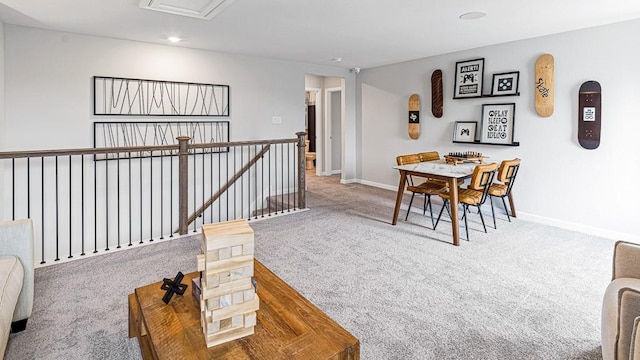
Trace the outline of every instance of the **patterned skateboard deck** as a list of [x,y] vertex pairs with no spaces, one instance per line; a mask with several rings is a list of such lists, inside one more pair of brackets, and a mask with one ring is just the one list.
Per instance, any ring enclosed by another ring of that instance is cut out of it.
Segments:
[[432,95],[432,113],[434,117],[439,118],[443,117],[443,85],[442,72],[439,68],[433,72],[431,77]]
[[550,54],[543,54],[536,59],[535,70],[535,108],[538,115],[542,117],[548,117],[552,115],[554,110],[554,57]]
[[580,145],[586,149],[595,149],[600,145],[601,127],[601,85],[596,81],[587,81],[582,84],[579,90],[578,131],[578,140]]
[[420,132],[419,115],[420,107],[420,103],[418,94],[412,94],[409,99],[408,107],[409,109],[409,114],[408,121],[409,119],[408,129],[409,137],[414,140],[419,138]]

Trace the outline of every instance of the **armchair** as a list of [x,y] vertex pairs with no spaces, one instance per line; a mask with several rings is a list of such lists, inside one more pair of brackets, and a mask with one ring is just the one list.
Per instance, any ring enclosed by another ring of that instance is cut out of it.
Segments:
[[601,339],[603,360],[612,360],[625,359],[636,360],[640,359],[640,245],[619,240],[614,247],[612,280],[605,291],[602,308],[601,325]]

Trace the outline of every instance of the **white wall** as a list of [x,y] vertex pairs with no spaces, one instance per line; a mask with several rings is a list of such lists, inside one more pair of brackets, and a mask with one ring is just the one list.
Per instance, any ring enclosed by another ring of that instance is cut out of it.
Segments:
[[[636,71],[640,50],[629,36],[640,33],[640,20],[487,47],[376,68],[363,70],[357,77],[359,96],[357,126],[360,130],[358,139],[359,177],[363,183],[397,189],[398,173],[392,169],[397,155],[427,150],[438,150],[442,156],[451,151],[481,151],[495,161],[520,157],[523,163],[514,190],[516,208],[521,218],[621,239],[640,241],[640,224],[637,220],[639,197],[634,185],[640,180],[640,162],[635,159],[639,151],[640,122],[636,105],[640,98],[640,73]],[[520,141],[520,147],[455,144],[451,142],[454,121],[480,121],[482,103],[516,102],[514,141]],[[493,73],[520,70],[520,97],[513,97],[452,100],[455,62],[475,58],[485,58],[485,93],[489,92]],[[577,142],[578,88],[586,80],[598,80],[602,87],[602,142],[597,150],[582,149]],[[534,111],[534,66],[537,56],[550,52],[555,58],[555,110],[552,117],[540,118]],[[419,140],[410,140],[407,134],[407,100],[412,93],[419,93],[421,100],[421,134]],[[431,115],[431,72],[442,68],[444,76],[444,116],[438,119]]]
[[[5,104],[4,100],[5,78],[5,70],[4,72],[5,62],[4,29],[4,25],[0,20],[0,149],[4,148],[5,140],[6,136],[5,125]],[[0,167],[0,199],[4,199],[4,176],[2,176],[2,167]],[[0,219],[4,219],[4,211],[2,207],[0,207]]]
[[[92,147],[92,121],[132,121],[125,117],[92,117],[92,77],[96,75],[230,85],[231,123],[231,140],[243,140],[294,137],[296,132],[304,130],[304,74],[310,72],[326,76],[338,76],[347,78],[352,99],[350,123],[355,123],[355,79],[346,69],[188,49],[175,46],[166,46],[8,25],[5,29],[6,57],[6,97],[7,141],[1,148],[9,150],[85,147]],[[272,116],[282,116],[282,124],[272,124]],[[227,118],[202,118],[207,120]],[[356,158],[354,147],[352,157]]]

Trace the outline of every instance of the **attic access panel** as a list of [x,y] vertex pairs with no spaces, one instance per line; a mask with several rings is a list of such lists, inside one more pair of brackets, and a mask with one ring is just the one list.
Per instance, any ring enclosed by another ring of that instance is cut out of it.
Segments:
[[221,12],[236,0],[141,0],[139,4],[140,8],[163,12],[178,15],[208,20],[210,20]]

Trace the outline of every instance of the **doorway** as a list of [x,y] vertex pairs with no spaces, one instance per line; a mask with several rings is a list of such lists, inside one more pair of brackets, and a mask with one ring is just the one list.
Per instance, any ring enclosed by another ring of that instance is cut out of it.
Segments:
[[[315,108],[308,107],[309,100],[305,100],[305,124],[311,149],[315,149],[316,161],[315,171],[316,175],[328,176],[342,173],[343,153],[343,122],[345,111],[344,90],[345,78],[320,76],[306,74],[305,79],[305,99],[315,99]],[[310,112],[315,112],[315,129],[310,129],[310,125],[313,121],[313,115],[309,116]]]

